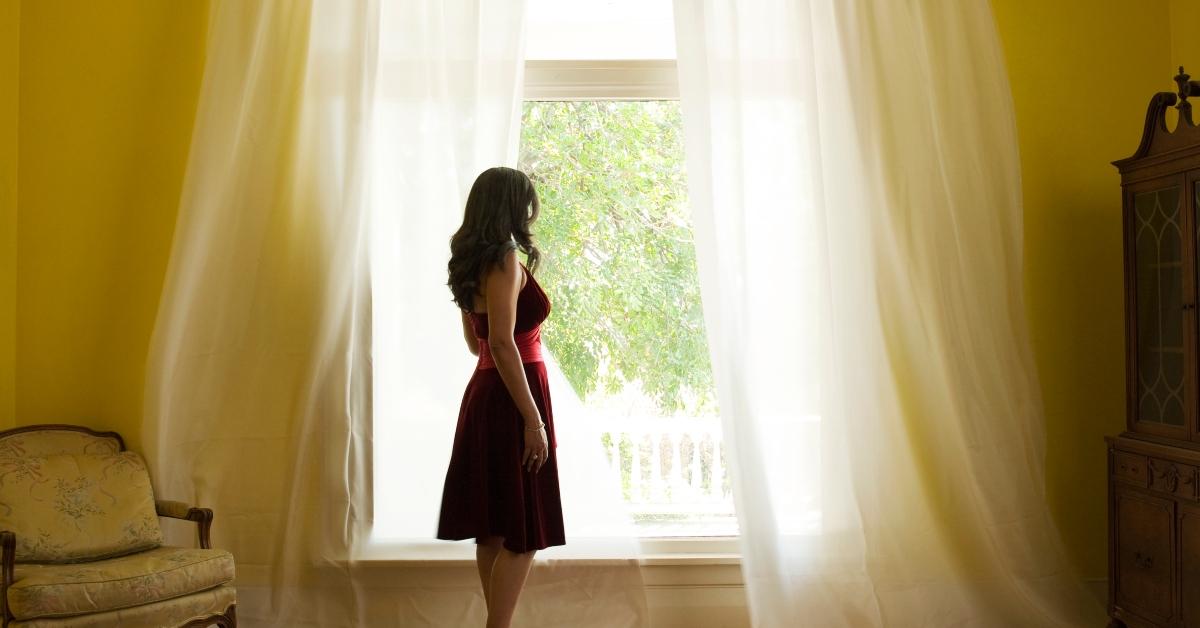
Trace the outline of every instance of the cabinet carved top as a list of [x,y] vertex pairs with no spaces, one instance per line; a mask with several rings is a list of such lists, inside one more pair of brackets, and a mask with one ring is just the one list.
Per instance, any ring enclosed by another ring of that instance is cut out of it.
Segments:
[[[1200,130],[1192,116],[1192,103],[1189,98],[1200,101],[1200,81],[1194,80],[1180,66],[1178,74],[1174,78],[1177,88],[1172,92],[1159,92],[1152,97],[1148,107],[1140,145],[1132,156],[1112,162],[1123,174],[1130,171],[1200,154]],[[1168,128],[1167,114],[1170,107],[1178,111],[1178,120],[1174,129]],[[1192,165],[1179,170],[1196,168]]]

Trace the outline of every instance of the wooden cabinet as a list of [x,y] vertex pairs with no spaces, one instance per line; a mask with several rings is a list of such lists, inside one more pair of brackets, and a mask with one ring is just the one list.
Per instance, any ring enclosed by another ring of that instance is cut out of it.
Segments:
[[[1109,439],[1109,610],[1113,626],[1200,628],[1200,321],[1196,306],[1200,288],[1200,128],[1194,123],[1189,98],[1200,99],[1200,84],[1181,70],[1176,79],[1177,91],[1155,94],[1148,109],[1141,143],[1132,157],[1115,162],[1122,180],[1125,266],[1127,377],[1127,430]],[[1179,124],[1169,129],[1166,114],[1171,107],[1177,109]]]

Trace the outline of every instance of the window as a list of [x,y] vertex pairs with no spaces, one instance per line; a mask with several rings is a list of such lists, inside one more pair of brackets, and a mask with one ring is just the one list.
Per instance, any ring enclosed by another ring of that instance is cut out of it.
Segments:
[[[642,537],[711,537],[737,534],[704,329],[688,206],[670,0],[531,0],[528,10],[527,55],[519,166],[532,176],[542,197],[542,214],[534,229],[545,258],[539,277],[555,308],[543,330],[561,452],[568,446],[581,460],[559,458],[568,537],[627,535],[629,517]],[[418,269],[411,277],[373,277],[377,321],[375,366],[377,378],[406,380],[405,390],[376,386],[375,538],[384,542],[427,538],[437,515],[443,467],[428,468],[429,477],[414,477],[421,452],[449,452],[453,429],[448,399],[457,402],[473,362],[468,354],[447,356],[445,347],[403,334],[458,321],[427,320],[402,299],[445,304],[445,287],[428,277],[444,275],[444,261],[415,258],[382,241],[374,247],[376,267]],[[451,381],[439,372],[408,365],[383,348],[393,346],[463,367],[464,377]],[[630,516],[580,504],[603,492],[605,508],[623,503]],[[389,151],[408,150],[401,142],[378,145],[378,163],[386,164]],[[371,237],[398,229],[383,217]],[[388,421],[389,408],[407,416],[402,427]]]

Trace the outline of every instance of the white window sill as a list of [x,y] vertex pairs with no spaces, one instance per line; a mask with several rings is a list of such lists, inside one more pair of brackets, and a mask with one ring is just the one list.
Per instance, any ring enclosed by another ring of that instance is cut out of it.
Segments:
[[[593,538],[571,539],[566,546],[549,548],[538,553],[538,560],[558,560],[595,565],[636,563],[642,566],[741,565],[737,537],[671,537],[635,539]],[[475,545],[473,541],[395,540],[371,539],[356,558],[358,562],[377,564],[389,563],[409,565],[450,566],[460,564],[475,564]]]

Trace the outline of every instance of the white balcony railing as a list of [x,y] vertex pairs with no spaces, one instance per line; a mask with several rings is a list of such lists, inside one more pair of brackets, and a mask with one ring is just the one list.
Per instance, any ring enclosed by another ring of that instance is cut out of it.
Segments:
[[704,534],[736,534],[733,504],[729,488],[725,451],[718,417],[663,417],[647,416],[605,420],[601,436],[613,476],[620,481],[624,498],[635,521],[643,528],[657,528],[663,533],[685,533],[688,528]]
[[[605,418],[601,435],[614,481],[619,481],[630,514],[645,536],[717,536],[738,534],[720,422],[717,417],[646,417]],[[793,454],[777,458],[788,461],[772,471],[787,480],[788,492],[775,496],[779,510],[789,513],[785,527],[793,533],[815,530],[821,525],[820,487],[820,419],[817,415],[781,416],[771,423],[774,436],[765,446],[785,448]]]

